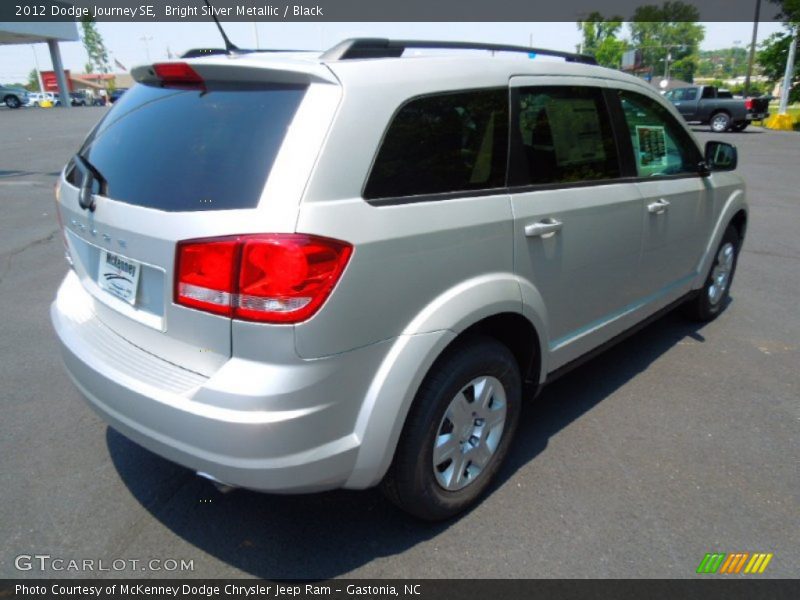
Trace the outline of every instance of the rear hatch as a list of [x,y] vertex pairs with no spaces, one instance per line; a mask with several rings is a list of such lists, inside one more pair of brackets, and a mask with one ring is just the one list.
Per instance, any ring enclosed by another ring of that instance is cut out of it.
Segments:
[[140,82],[123,95],[92,131],[62,174],[58,206],[69,256],[99,320],[133,344],[168,361],[208,376],[231,355],[231,318],[225,316],[175,304],[175,251],[180,241],[238,234],[293,231],[298,203],[326,129],[319,124],[329,123],[339,95],[333,77],[321,65],[300,61],[231,60],[218,58],[167,64],[136,68],[134,75]]

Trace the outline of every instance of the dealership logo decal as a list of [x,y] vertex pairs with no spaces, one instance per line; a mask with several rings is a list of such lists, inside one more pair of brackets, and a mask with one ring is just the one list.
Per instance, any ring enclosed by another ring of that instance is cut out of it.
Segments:
[[773,553],[753,553],[741,552],[739,553],[707,553],[696,570],[697,574],[759,574],[764,572],[773,557]]

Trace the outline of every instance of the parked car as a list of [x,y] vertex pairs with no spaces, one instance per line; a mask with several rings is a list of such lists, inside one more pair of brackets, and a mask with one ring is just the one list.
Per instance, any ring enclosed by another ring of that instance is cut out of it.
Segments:
[[743,131],[753,120],[762,120],[769,116],[768,108],[770,101],[766,98],[754,98],[740,99],[734,98],[728,90],[719,90],[713,86],[689,86],[671,90],[665,93],[664,97],[673,103],[684,118],[689,122],[694,122],[709,125],[712,131],[719,133],[731,130],[736,132]]
[[88,106],[91,102],[91,98],[89,98],[84,90],[78,90],[80,91],[70,92],[71,104],[73,106]]
[[8,108],[15,109],[27,105],[29,101],[29,92],[23,88],[15,87],[9,87],[0,85],[0,99]]
[[[90,133],[59,179],[57,209],[70,266],[50,312],[68,373],[93,409],[124,435],[220,485],[283,493],[380,486],[398,506],[424,519],[444,519],[468,508],[484,493],[510,449],[524,399],[600,350],[676,306],[693,319],[711,321],[725,309],[747,223],[747,206],[735,146],[712,140],[702,150],[676,110],[645,82],[618,71],[595,66],[591,57],[541,50],[536,53],[566,58],[565,62],[510,59],[508,52],[533,52],[528,47],[357,39],[305,58],[260,52],[237,62],[222,56],[136,67],[131,74],[138,82]],[[502,51],[402,58],[407,48],[466,48]]]
[[50,106],[57,104],[57,99],[56,95],[52,92],[33,92],[29,94],[27,106],[40,107],[44,104],[48,102]]
[[108,97],[111,104],[115,103],[129,88],[116,88],[110,92]]

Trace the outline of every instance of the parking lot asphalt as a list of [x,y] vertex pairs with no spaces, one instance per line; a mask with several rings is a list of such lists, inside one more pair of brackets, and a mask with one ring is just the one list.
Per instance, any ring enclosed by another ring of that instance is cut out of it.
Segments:
[[[15,556],[45,554],[66,559],[125,560],[126,570],[97,572],[93,575],[300,578],[358,577],[555,578],[692,577],[706,552],[774,552],[774,557],[763,577],[796,577],[800,571],[800,243],[800,135],[755,129],[718,136],[737,145],[751,205],[750,225],[728,309],[717,321],[700,327],[670,314],[550,386],[524,410],[516,444],[488,498],[459,520],[433,526],[417,522],[396,510],[376,491],[342,491],[306,496],[271,496],[239,490],[224,496],[192,473],[142,449],[106,426],[84,403],[62,368],[49,320],[48,307],[67,268],[53,212],[53,183],[62,166],[106,108],[0,110],[0,466],[0,577],[79,577],[93,572],[16,570]],[[140,565],[151,559],[193,561],[193,571],[142,571]],[[702,141],[711,138],[704,128],[694,128]]]

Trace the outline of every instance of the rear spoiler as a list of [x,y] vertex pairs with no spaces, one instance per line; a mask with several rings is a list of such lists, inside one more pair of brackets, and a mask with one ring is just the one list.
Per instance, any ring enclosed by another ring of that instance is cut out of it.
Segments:
[[204,59],[177,61],[167,61],[150,65],[137,66],[130,71],[135,81],[150,85],[161,85],[165,82],[159,74],[165,71],[175,72],[182,70],[187,73],[191,72],[205,82],[229,83],[243,82],[256,83],[300,84],[322,83],[339,84],[338,80],[328,67],[317,62],[278,57],[274,60],[249,59],[245,56],[212,56]]

